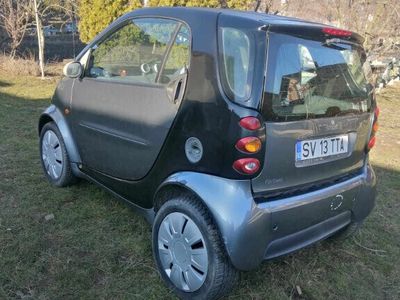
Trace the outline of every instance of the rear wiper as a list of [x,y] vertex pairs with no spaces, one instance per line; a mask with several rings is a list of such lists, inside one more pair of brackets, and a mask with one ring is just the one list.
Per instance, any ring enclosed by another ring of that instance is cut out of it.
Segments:
[[349,114],[360,114],[361,112],[360,110],[354,109],[341,110],[337,107],[330,107],[326,110],[325,114],[330,117],[339,116],[341,116]]
[[333,44],[342,44],[354,46],[359,47],[361,47],[361,45],[355,42],[350,41],[341,39],[339,38],[332,38],[330,39],[326,39],[324,43],[321,44],[324,46],[325,46],[333,48],[339,50],[345,50],[347,49]]

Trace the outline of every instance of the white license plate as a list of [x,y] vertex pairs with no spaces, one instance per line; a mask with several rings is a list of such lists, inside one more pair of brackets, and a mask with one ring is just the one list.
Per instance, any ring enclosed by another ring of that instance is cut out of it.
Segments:
[[344,154],[348,152],[348,135],[339,135],[341,136],[336,136],[317,139],[298,141],[296,144],[296,161],[302,161],[306,160],[326,157]]

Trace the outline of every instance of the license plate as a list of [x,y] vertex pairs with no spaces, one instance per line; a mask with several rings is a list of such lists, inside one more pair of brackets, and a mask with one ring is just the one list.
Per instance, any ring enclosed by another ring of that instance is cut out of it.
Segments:
[[296,144],[296,161],[301,161],[332,156],[343,154],[346,154],[348,151],[348,135],[339,135],[341,136],[336,136],[317,139],[298,141]]

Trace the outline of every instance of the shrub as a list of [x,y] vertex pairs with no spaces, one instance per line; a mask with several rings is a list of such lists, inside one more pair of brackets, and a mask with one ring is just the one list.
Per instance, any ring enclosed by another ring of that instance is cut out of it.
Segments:
[[[138,0],[79,0],[79,15],[80,19],[79,26],[80,37],[81,41],[86,43],[93,39],[96,35],[104,29],[113,21],[125,13],[142,7],[142,1]],[[188,6],[209,7],[213,8],[224,7],[245,10],[250,8],[254,5],[255,1],[251,0],[149,0],[149,6]]]
[[80,21],[78,26],[81,40],[86,43],[92,39],[100,32],[108,26],[109,24],[120,16],[127,12],[142,6],[140,0],[81,0],[79,3],[79,13]]

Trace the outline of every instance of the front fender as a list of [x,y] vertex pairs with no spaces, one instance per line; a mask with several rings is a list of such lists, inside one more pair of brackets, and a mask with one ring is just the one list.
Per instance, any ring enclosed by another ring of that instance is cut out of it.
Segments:
[[57,107],[52,103],[41,115],[39,121],[39,135],[43,126],[49,121],[54,121],[60,131],[64,141],[70,161],[73,163],[81,163],[81,159],[75,142],[73,138],[69,127],[63,115]]
[[192,172],[182,172],[171,175],[164,181],[159,190],[166,186],[177,185],[190,190],[198,196],[208,208],[214,219],[217,225],[231,261],[236,268],[242,270],[249,270],[258,266],[262,261],[268,241],[267,237],[270,220],[269,214],[261,213],[253,199],[250,180],[233,180],[205,174]]

